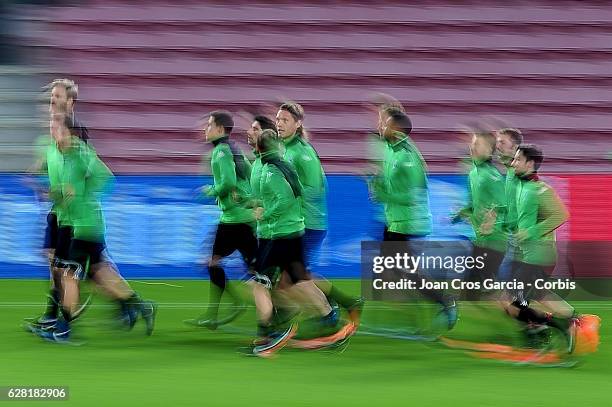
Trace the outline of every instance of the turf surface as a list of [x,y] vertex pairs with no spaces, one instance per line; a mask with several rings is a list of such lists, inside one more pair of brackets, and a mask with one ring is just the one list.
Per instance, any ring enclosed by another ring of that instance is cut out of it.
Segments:
[[[426,406],[577,406],[610,406],[609,383],[612,371],[612,345],[609,339],[612,302],[574,303],[580,312],[598,314],[602,320],[600,352],[583,358],[574,368],[519,366],[495,361],[475,359],[462,351],[446,348],[438,343],[387,338],[357,333],[344,353],[284,349],[272,360],[245,357],[236,353],[236,348],[248,344],[254,323],[254,312],[252,308],[227,330],[214,332],[186,327],[181,321],[196,316],[203,310],[207,291],[207,281],[167,281],[172,285],[132,282],[133,287],[145,297],[159,302],[157,325],[153,337],[144,337],[142,322],[131,332],[119,332],[109,327],[112,308],[99,297],[75,327],[77,340],[86,342],[79,347],[47,343],[20,329],[22,318],[37,315],[41,310],[47,282],[28,280],[0,280],[0,331],[3,346],[0,355],[0,386],[69,386],[70,401],[56,401],[51,405],[104,406],[276,406],[394,406],[403,405]],[[506,319],[496,310],[486,310],[466,305],[460,308],[460,321],[448,336],[457,339],[482,340],[515,343],[519,340],[514,323]],[[403,328],[404,320],[415,325],[415,307],[397,307],[371,302],[366,305],[363,321],[369,327]],[[338,284],[347,291],[358,292],[358,282],[343,280]],[[46,402],[22,402],[17,404],[41,406]]]

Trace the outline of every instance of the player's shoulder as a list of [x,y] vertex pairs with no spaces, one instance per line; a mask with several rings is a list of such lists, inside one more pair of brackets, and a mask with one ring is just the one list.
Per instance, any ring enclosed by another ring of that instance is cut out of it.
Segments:
[[401,167],[405,169],[418,169],[421,165],[421,161],[419,156],[416,152],[409,148],[400,148],[393,152],[394,167],[396,166]]
[[86,142],[79,137],[73,136],[71,140],[72,146],[75,151],[81,156],[88,157],[97,156],[97,153],[94,147],[90,144]]
[[231,149],[229,145],[226,143],[218,143],[214,148],[212,152],[212,157],[216,159],[219,159],[225,157],[231,157],[232,155]]
[[51,150],[55,148],[56,150],[56,146],[54,142],[52,137],[49,135],[40,135],[35,139],[34,144],[35,151],[42,154]]
[[271,163],[266,163],[262,162],[262,166],[261,169],[262,173],[269,173],[267,172],[274,173],[279,173],[280,171],[277,167],[277,166]]
[[529,181],[524,183],[523,190],[529,195],[535,197],[539,197],[548,194],[554,193],[554,189],[550,185],[545,182],[541,180],[535,181]]
[[484,175],[485,181],[496,182],[500,182],[504,181],[504,178],[497,167],[492,163],[487,163],[484,168]]
[[538,181],[534,183],[534,188],[537,194],[540,195],[544,195],[555,194],[555,190],[554,189],[551,185],[546,182],[542,180],[538,180]]

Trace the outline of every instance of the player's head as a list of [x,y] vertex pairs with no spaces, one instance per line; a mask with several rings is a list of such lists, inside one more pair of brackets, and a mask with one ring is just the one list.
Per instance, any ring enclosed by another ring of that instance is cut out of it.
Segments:
[[54,79],[52,82],[45,86],[45,89],[50,91],[50,99],[49,110],[50,114],[66,112],[67,113],[72,114],[78,95],[78,86],[70,79],[63,78],[61,79]]
[[520,144],[518,147],[511,165],[515,170],[516,175],[525,175],[536,172],[538,171],[543,161],[544,157],[541,149],[533,144]]
[[234,122],[232,116],[228,111],[221,110],[210,112],[208,120],[204,126],[203,133],[206,141],[211,142],[223,137],[231,135],[234,126]]
[[278,134],[275,130],[271,129],[265,129],[260,133],[256,139],[255,146],[256,151],[262,154],[268,153],[269,154],[278,154],[280,141]]
[[280,106],[276,116],[276,125],[280,138],[289,138],[295,134],[304,139],[308,139],[307,134],[303,126],[304,115],[304,110],[300,104],[293,102],[285,102]]
[[384,133],[384,129],[388,120],[391,115],[402,114],[406,114],[401,105],[388,104],[384,104],[386,105],[381,105],[381,107],[378,111],[378,122],[377,127],[378,133],[382,136]]
[[386,120],[382,126],[381,133],[386,140],[392,140],[400,137],[404,137],[410,134],[412,130],[412,125],[411,121],[406,113],[400,110],[393,108],[389,108],[385,110]]
[[371,104],[376,107],[376,110],[379,111],[389,108],[395,108],[400,110],[405,111],[400,101],[389,95],[382,93],[375,93],[370,99]]
[[470,153],[472,158],[476,160],[487,160],[491,158],[495,150],[497,141],[495,135],[490,132],[482,130],[477,130],[472,133],[472,137],[470,147]]
[[254,148],[257,140],[262,131],[268,129],[276,131],[276,126],[273,120],[266,116],[260,115],[256,115],[253,119],[251,125],[247,131],[247,141],[249,145]]
[[388,116],[387,112],[392,111],[398,111],[405,112],[404,108],[399,100],[396,99],[389,95],[381,93],[376,93],[371,99],[371,104],[375,107],[378,120],[377,130],[381,136],[382,134],[382,129],[387,120]]
[[518,146],[523,143],[523,136],[520,130],[513,128],[503,128],[496,131],[496,149],[499,155],[502,162],[509,164],[512,160],[516,152]]

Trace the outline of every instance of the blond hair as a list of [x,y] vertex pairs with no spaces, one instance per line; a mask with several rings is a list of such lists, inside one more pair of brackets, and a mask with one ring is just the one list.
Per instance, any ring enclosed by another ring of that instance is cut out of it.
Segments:
[[72,99],[76,101],[78,97],[78,85],[72,80],[65,78],[59,78],[55,79],[43,88],[45,90],[50,91],[57,86],[63,87],[66,91],[67,98]]

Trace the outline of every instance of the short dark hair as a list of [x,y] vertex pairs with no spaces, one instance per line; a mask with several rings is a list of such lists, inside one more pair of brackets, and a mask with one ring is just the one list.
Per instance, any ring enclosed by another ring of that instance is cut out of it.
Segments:
[[387,105],[380,108],[380,111],[384,112],[387,116],[391,116],[395,114],[401,113],[405,114],[405,112],[402,107],[395,106],[391,105]]
[[234,122],[231,113],[225,110],[218,110],[210,113],[209,116],[213,118],[215,125],[224,127],[224,130],[227,135],[230,135],[232,131],[234,126]]
[[209,116],[213,118],[213,122],[218,126],[222,126],[225,130],[225,134],[229,136],[234,128],[234,119],[232,119],[232,114],[226,110],[215,110],[214,112],[210,112]]
[[543,151],[537,146],[533,144],[522,144],[516,149],[524,155],[527,161],[534,161],[534,170],[538,171],[544,159]]
[[276,125],[274,121],[268,117],[263,115],[256,115],[253,120],[258,122],[262,130],[266,130],[268,129],[272,130],[277,131]]
[[506,135],[510,137],[515,145],[521,145],[523,142],[523,137],[522,133],[519,129],[513,128],[503,128],[499,130],[498,129],[498,133]]
[[411,121],[406,113],[396,108],[389,108],[385,110],[385,111],[391,120],[394,126],[400,129],[404,134],[409,135],[412,130],[412,125]]
[[276,131],[272,129],[264,129],[257,139],[256,141],[256,145],[259,151],[261,152],[278,151],[278,146],[280,141],[278,135]]

